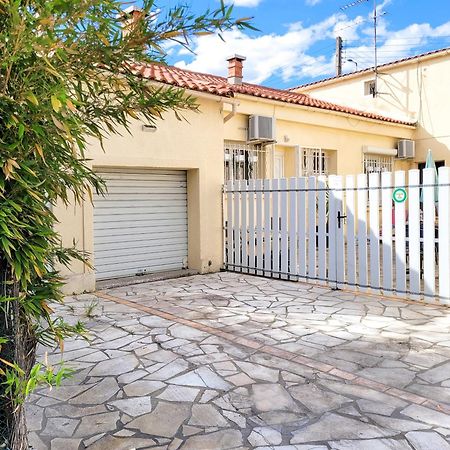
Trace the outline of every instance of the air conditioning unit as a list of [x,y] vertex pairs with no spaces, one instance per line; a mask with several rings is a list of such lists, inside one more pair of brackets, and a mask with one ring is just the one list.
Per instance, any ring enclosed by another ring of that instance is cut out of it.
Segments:
[[253,115],[249,117],[248,136],[248,141],[253,142],[257,141],[260,142],[275,142],[275,118],[271,117],[261,116],[257,115]]
[[399,140],[398,143],[398,148],[397,157],[402,159],[409,158],[414,158],[415,156],[415,142],[411,140]]

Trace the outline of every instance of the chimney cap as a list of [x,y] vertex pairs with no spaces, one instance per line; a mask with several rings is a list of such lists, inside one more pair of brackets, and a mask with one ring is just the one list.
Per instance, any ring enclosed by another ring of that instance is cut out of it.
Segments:
[[127,16],[131,16],[136,13],[138,13],[140,14],[144,12],[145,11],[141,8],[135,5],[132,5],[122,10],[122,12],[117,14],[117,18],[121,19],[125,19]]
[[228,57],[226,60],[229,61],[233,60],[244,61],[247,59],[245,58],[247,57],[243,56],[236,54],[235,54],[233,55]]

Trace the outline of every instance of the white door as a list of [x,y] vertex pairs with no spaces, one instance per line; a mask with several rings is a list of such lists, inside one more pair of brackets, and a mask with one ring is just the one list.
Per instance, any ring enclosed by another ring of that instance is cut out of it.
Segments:
[[283,151],[275,150],[274,155],[274,163],[273,167],[274,167],[273,173],[273,177],[276,179],[284,178],[284,153]]
[[108,191],[104,197],[96,195],[94,199],[94,262],[97,279],[104,279],[170,270],[182,269],[186,266],[188,238],[187,223],[187,180],[185,171],[126,169],[105,170],[98,173],[105,180]]

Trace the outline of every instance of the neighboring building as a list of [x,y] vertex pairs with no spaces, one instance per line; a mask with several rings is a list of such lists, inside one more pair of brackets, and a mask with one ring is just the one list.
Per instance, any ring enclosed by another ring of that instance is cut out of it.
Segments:
[[[417,128],[412,138],[415,142],[415,156],[411,161],[413,167],[423,167],[428,149],[432,150],[433,156],[438,165],[450,165],[450,52],[450,48],[447,48],[396,61],[379,66],[376,84],[374,67],[341,76],[322,80],[294,88],[289,91],[308,94],[315,98],[339,103],[393,117],[404,121],[417,122]],[[374,96],[375,87],[377,92]]]
[[[93,168],[106,179],[109,192],[104,198],[94,197],[95,208],[87,201],[81,206],[59,207],[56,212],[60,222],[58,227],[66,244],[71,245],[74,239],[79,248],[91,254],[95,271],[80,263],[74,263],[67,275],[66,292],[78,292],[94,290],[96,280],[160,271],[188,268],[204,273],[220,270],[223,260],[222,187],[225,180],[283,177],[332,173],[345,174],[362,172],[365,148],[395,149],[399,139],[411,139],[415,132],[415,125],[408,120],[402,120],[313,99],[304,94],[268,88],[242,82],[242,57],[236,56],[229,59],[229,78],[225,78],[161,65],[134,64],[135,74],[158,86],[181,88],[198,100],[200,113],[185,112],[186,121],[178,121],[173,113],[169,113],[152,128],[137,120],[131,124],[132,135],[114,136],[104,143],[105,151],[97,144],[92,145],[89,156]],[[260,118],[259,126],[251,119],[253,137],[262,139],[248,140],[250,115]],[[391,165],[379,169],[407,168],[403,161],[390,161]]]

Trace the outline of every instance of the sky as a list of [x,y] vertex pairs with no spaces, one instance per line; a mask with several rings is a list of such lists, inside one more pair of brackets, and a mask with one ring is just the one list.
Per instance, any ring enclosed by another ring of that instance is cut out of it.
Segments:
[[[244,71],[244,81],[284,89],[335,75],[335,38],[340,35],[343,39],[343,73],[374,66],[374,37],[373,22],[374,0],[235,0],[234,17],[253,17],[252,23],[259,31],[243,31],[232,30],[224,33],[225,43],[214,35],[197,37],[193,43],[193,54],[178,46],[168,47],[168,63],[179,67],[219,75],[226,75],[227,64],[226,58],[234,53],[246,56]],[[378,61],[382,63],[440,48],[450,47],[450,0],[377,0],[378,28]],[[219,0],[182,0],[198,13],[208,8],[217,8]],[[163,9],[180,2],[176,0],[160,0],[159,4]]]

